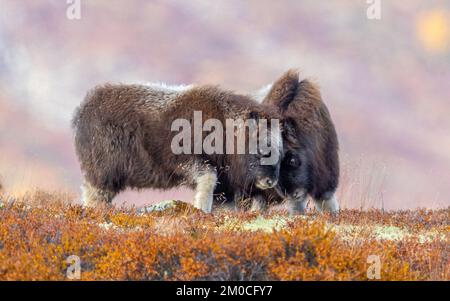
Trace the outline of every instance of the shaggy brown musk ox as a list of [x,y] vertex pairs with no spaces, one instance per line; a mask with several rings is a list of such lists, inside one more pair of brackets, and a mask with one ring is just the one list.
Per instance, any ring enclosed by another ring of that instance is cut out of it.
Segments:
[[[220,178],[226,180],[227,184],[237,190],[245,190],[254,185],[264,188],[270,188],[276,185],[282,153],[281,131],[265,133],[272,137],[276,137],[272,150],[279,153],[279,158],[274,165],[261,165],[262,153],[246,154],[194,153],[175,154],[171,146],[175,133],[171,127],[174,121],[180,119],[187,120],[192,124],[195,111],[202,112],[202,119],[217,119],[224,125],[228,119],[254,119],[279,120],[277,110],[270,106],[261,106],[248,97],[221,90],[212,86],[190,86],[172,87],[158,84],[142,85],[119,85],[106,84],[95,88],[87,94],[86,98],[77,110],[73,119],[73,126],[75,133],[75,147],[85,179],[83,186],[83,198],[86,205],[94,205],[98,203],[110,203],[115,195],[127,188],[139,189],[144,188],[167,189],[181,185],[186,185],[195,189],[195,206],[207,212],[211,211],[214,191],[219,173]],[[223,138],[227,135],[225,128]]]
[[268,203],[275,202],[280,202],[286,199],[291,213],[304,213],[307,202],[307,195],[311,196],[318,210],[324,210],[332,212],[339,212],[339,205],[335,195],[339,179],[338,139],[335,128],[326,105],[322,100],[319,88],[307,79],[300,81],[298,72],[290,70],[275,82],[260,91],[254,97],[264,105],[271,105],[278,109],[282,115],[284,125],[283,140],[285,154],[281,164],[279,181],[275,189],[263,190],[254,190],[251,197],[252,203],[252,209],[265,209]]

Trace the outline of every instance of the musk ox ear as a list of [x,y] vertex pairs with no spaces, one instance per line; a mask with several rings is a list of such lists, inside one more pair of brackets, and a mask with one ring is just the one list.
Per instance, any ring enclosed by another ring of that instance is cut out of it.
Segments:
[[[303,128],[311,130],[315,128],[316,129],[328,126],[330,119],[328,111],[322,100],[322,99],[319,87],[315,84],[307,79],[304,79],[298,85],[297,93],[287,106],[282,109],[282,114],[288,117],[294,118]],[[325,135],[325,132],[321,133]]]
[[299,73],[294,70],[289,70],[276,81],[273,84],[270,90],[264,99],[262,103],[267,104],[274,105],[284,110],[294,98],[296,96],[299,83]]
[[321,100],[321,95],[319,87],[308,79],[304,79],[299,83],[297,93],[295,97],[295,101],[301,101],[306,99],[311,100]]

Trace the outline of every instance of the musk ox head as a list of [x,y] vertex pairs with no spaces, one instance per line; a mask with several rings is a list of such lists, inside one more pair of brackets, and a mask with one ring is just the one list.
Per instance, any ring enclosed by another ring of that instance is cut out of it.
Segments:
[[300,199],[306,197],[307,193],[307,188],[309,184],[309,173],[311,161],[311,157],[307,150],[307,148],[303,146],[300,139],[298,139],[298,132],[295,127],[295,123],[290,120],[284,122],[290,124],[290,126],[285,128],[283,135],[285,150],[284,156],[280,166],[280,171],[279,182],[277,187],[277,191],[282,197],[286,197],[292,199]]
[[[280,116],[265,112],[264,109],[260,112],[252,111],[245,122],[244,130],[246,149],[245,155],[238,149],[236,150],[237,156],[232,162],[238,162],[234,167],[238,176],[233,177],[246,187],[253,186],[263,190],[273,188],[278,182],[281,161],[283,157],[283,142],[281,130]],[[240,137],[239,133],[236,137]]]

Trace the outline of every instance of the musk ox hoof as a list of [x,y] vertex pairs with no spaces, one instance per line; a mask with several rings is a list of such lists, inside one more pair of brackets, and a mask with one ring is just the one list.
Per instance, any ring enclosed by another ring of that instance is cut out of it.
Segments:
[[81,187],[82,193],[82,202],[85,207],[96,207],[103,206],[107,207],[112,205],[112,200],[116,193],[97,188],[93,186],[88,182],[84,182]]
[[288,211],[290,216],[300,215],[304,215],[306,214],[306,210],[308,203],[307,195],[306,191],[302,191],[302,193],[297,193],[295,197],[296,198],[289,198],[287,201],[287,205]]
[[335,215],[339,213],[340,208],[339,203],[335,195],[333,194],[328,200],[316,201],[315,202],[316,207],[319,212],[329,212]]

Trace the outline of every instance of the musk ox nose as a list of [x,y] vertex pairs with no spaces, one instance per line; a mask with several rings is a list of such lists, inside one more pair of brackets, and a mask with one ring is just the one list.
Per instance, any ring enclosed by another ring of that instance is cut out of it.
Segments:
[[256,186],[259,188],[264,190],[267,189],[275,187],[277,183],[277,181],[276,179],[268,178],[265,178],[261,179],[256,182]]
[[270,178],[266,178],[263,183],[264,183],[267,188],[272,188],[277,184],[277,180],[275,180]]

